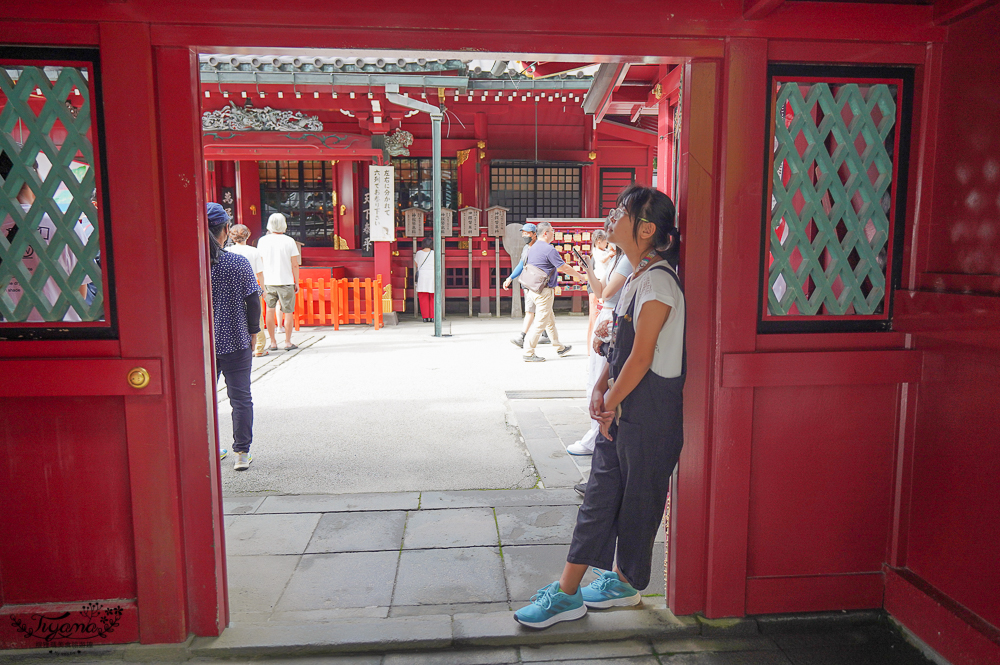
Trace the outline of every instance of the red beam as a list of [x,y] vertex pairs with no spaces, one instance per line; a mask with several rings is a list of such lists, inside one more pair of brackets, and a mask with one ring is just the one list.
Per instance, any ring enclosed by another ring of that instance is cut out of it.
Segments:
[[607,136],[645,145],[650,146],[655,146],[657,141],[657,137],[656,133],[648,130],[633,127],[619,123],[605,120],[598,124],[598,132]]
[[910,383],[919,382],[921,378],[922,352],[907,350],[880,350],[873,351],[805,352],[775,353],[732,353],[723,355],[722,386],[729,388],[788,386],[803,385],[849,385]]
[[947,25],[969,16],[980,11],[996,4],[999,0],[938,0],[934,5],[934,16],[933,20],[935,25]]
[[676,96],[675,94],[680,84],[683,67],[676,65],[652,87],[655,89],[656,85],[660,85],[660,96],[658,99],[651,89],[646,104],[648,108],[656,105],[661,101]]
[[757,20],[765,18],[771,14],[784,4],[785,0],[744,0],[743,5],[743,18],[746,20]]

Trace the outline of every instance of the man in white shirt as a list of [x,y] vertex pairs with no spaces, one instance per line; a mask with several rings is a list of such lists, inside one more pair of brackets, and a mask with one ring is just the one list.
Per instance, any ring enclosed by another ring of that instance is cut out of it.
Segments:
[[268,218],[267,228],[269,233],[259,239],[257,246],[262,261],[265,302],[267,307],[266,324],[270,342],[269,350],[276,351],[278,348],[275,334],[277,325],[275,307],[279,304],[284,317],[283,322],[285,337],[284,351],[299,348],[291,342],[295,301],[295,295],[298,291],[300,257],[300,253],[294,240],[284,234],[287,227],[286,218],[280,213],[274,213]]

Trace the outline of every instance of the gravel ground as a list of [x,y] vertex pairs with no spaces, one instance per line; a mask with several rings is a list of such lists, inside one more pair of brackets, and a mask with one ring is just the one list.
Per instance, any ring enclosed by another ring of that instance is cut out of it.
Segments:
[[[279,351],[254,361],[256,378],[252,386],[255,411],[253,462],[248,472],[234,472],[232,455],[222,462],[223,492],[228,496],[260,493],[303,494],[517,488],[533,488],[538,479],[517,430],[505,396],[506,390],[583,390],[586,370],[586,317],[560,316],[557,323],[562,341],[574,346],[569,356],[558,358],[552,345],[540,345],[539,352],[548,363],[523,363],[520,350],[508,341],[519,329],[519,323],[509,318],[493,319],[450,318],[453,337],[433,338],[433,325],[409,321],[374,332],[370,327],[304,328],[292,338],[303,347],[290,355]],[[231,444],[231,411],[222,388],[219,407],[220,441]]]

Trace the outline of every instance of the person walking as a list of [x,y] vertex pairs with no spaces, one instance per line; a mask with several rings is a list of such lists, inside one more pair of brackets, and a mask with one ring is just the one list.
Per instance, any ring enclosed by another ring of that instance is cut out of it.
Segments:
[[586,277],[568,265],[550,244],[554,236],[554,232],[550,223],[544,222],[537,225],[538,240],[530,247],[526,256],[523,274],[530,275],[531,279],[521,279],[529,291],[529,297],[534,301],[535,319],[526,341],[525,353],[523,357],[525,362],[542,362],[546,359],[536,355],[535,350],[544,329],[561,358],[571,350],[571,345],[564,345],[559,341],[553,310],[557,272],[562,272],[584,282]]
[[[599,229],[592,234],[592,241],[591,262],[587,267],[588,285],[588,319],[587,340],[591,339],[597,317],[602,308],[603,304],[595,293],[591,281],[590,268],[598,281],[605,281],[617,252],[608,242],[606,229]],[[588,344],[588,355],[592,355],[589,343]]]
[[[503,290],[509,289],[512,281],[521,275],[529,248],[533,245],[537,238],[537,226],[533,223],[527,223],[522,226],[521,234],[526,243],[522,248],[520,261],[503,283]],[[535,318],[535,308],[534,303],[526,290],[525,299],[525,314],[522,329],[519,335],[509,340],[515,345],[522,349],[524,340]],[[550,343],[547,333],[543,331],[539,344],[546,344]],[[519,293],[515,296],[520,297]]]
[[[598,277],[596,260],[594,265],[586,264],[588,283],[592,289],[600,308],[592,333],[587,340],[593,351],[588,359],[588,380],[586,388],[587,394],[591,394],[608,361],[596,350],[600,346],[594,341],[599,339],[605,342],[610,339],[610,328],[613,311],[620,297],[621,289],[626,279],[632,272],[632,267],[624,253],[619,251],[612,255],[611,265],[603,278]],[[580,456],[592,455],[599,430],[598,422],[591,419],[589,431],[579,440],[566,447],[569,455]],[[585,491],[586,483],[579,483],[573,487],[582,496]]]
[[[247,244],[250,234],[249,227],[237,223],[230,228],[229,237],[233,244],[226,247],[226,251],[234,252],[247,258],[255,274],[259,288],[263,288],[262,260],[258,249]],[[266,341],[265,325],[262,311],[260,321],[260,329],[254,338],[254,357],[261,357],[269,353],[265,347]]]
[[[538,591],[530,604],[515,611],[514,619],[527,627],[544,628],[559,622],[581,618],[591,609],[640,604],[639,591],[649,584],[653,544],[663,516],[670,475],[679,458],[683,440],[683,414],[682,393],[686,370],[684,345],[685,301],[676,270],[680,245],[673,204],[663,192],[633,184],[621,193],[611,214],[610,240],[623,250],[635,268],[615,309],[612,339],[607,349],[609,361],[591,396],[590,413],[600,424],[590,477],[561,578]],[[580,586],[588,567],[593,567],[598,576],[589,586]]]
[[432,322],[434,318],[435,284],[435,258],[433,250],[433,238],[424,238],[421,244],[421,249],[417,251],[414,257],[415,275],[415,290],[418,295],[420,312],[423,322]]
[[270,344],[269,351],[278,351],[275,333],[277,324],[275,307],[279,305],[283,316],[283,324],[285,340],[284,351],[292,350],[298,348],[291,340],[294,321],[295,294],[298,292],[300,253],[294,240],[284,234],[288,224],[283,214],[274,212],[269,218],[267,224],[268,233],[259,239],[257,246],[262,259],[265,301],[267,308],[266,323]]
[[[225,376],[227,392],[232,408],[233,438],[232,449],[236,454],[234,470],[247,470],[252,460],[250,450],[252,442],[253,410],[250,382],[252,357],[250,337],[260,331],[260,291],[250,261],[237,253],[223,251],[222,247],[228,237],[230,217],[219,203],[208,203],[206,209],[209,231],[209,246],[211,269],[211,285],[217,378],[220,374]],[[229,450],[221,449],[220,457],[225,458]]]

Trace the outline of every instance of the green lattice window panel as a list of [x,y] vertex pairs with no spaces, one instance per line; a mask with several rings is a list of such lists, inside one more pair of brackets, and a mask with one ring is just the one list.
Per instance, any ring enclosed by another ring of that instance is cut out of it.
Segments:
[[57,322],[60,329],[106,321],[105,282],[101,266],[102,228],[97,209],[97,168],[93,138],[96,134],[93,109],[92,67],[84,63],[21,64],[0,60],[0,250],[0,326],[7,328]]
[[762,290],[762,322],[803,321],[888,321],[899,202],[902,79],[823,76],[780,75],[772,68],[770,179],[764,222],[764,272]]

